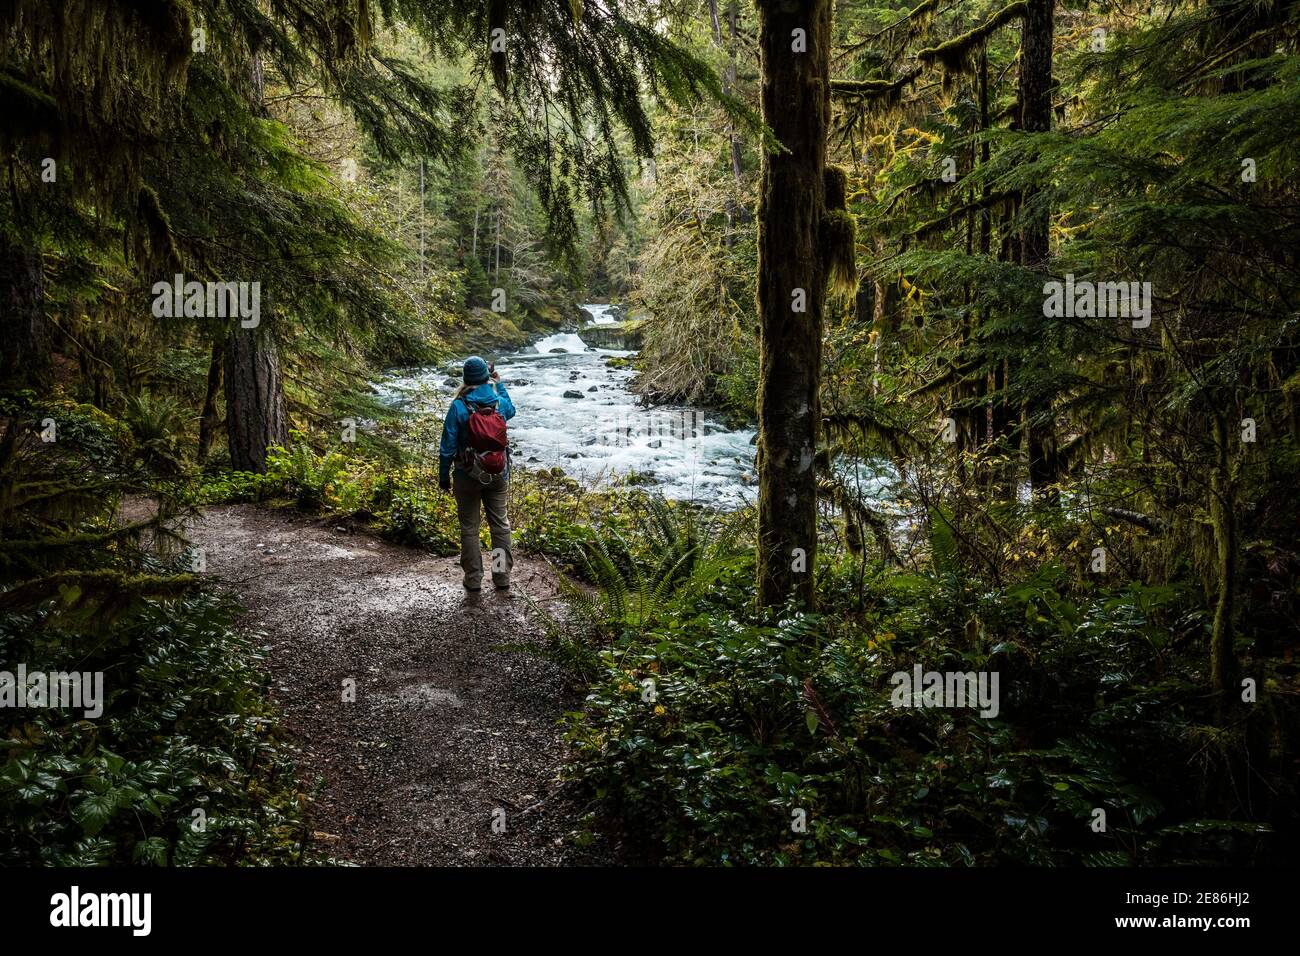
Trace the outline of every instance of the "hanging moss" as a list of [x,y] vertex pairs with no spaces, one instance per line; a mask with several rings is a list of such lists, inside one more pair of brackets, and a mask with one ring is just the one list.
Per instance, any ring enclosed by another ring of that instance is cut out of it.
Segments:
[[855,294],[858,282],[855,253],[856,231],[854,217],[844,209],[827,210],[822,220],[821,243],[828,291],[834,296],[847,297]]
[[840,210],[846,208],[847,186],[847,174],[843,168],[835,165],[827,165],[824,170],[825,208],[829,210]]
[[893,80],[880,79],[862,80],[841,80],[832,82],[832,93],[842,98],[851,100],[850,110],[864,116],[873,117],[888,115],[902,102],[903,94],[921,74],[922,69],[916,68]]
[[923,0],[920,4],[911,10],[907,17],[907,22],[910,28],[916,30],[922,29],[928,25],[944,0]]
[[157,193],[151,186],[141,186],[138,196],[136,221],[132,225],[132,236],[134,243],[135,260],[151,272],[163,273],[174,267],[181,268],[182,258],[176,246],[170,219],[163,207]]
[[993,15],[982,24],[967,32],[938,45],[920,50],[917,55],[919,62],[928,65],[938,64],[943,69],[946,83],[950,77],[973,74],[986,40],[992,33],[1011,22],[1024,16],[1028,10],[1028,4],[1023,0],[1016,0]]
[[828,499],[843,513],[846,526],[846,542],[851,553],[862,554],[862,531],[864,527],[870,529],[877,543],[883,561],[897,563],[898,557],[891,538],[889,525],[884,517],[872,509],[853,491],[831,472],[827,471],[818,481],[819,494]]

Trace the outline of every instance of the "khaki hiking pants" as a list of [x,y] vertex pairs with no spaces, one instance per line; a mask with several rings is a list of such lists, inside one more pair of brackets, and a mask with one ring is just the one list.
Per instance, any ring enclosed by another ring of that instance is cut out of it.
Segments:
[[461,552],[460,563],[464,573],[463,583],[467,589],[476,590],[480,588],[483,576],[483,558],[479,536],[480,524],[480,504],[486,513],[491,541],[490,568],[493,584],[499,588],[509,587],[513,558],[511,543],[511,532],[507,512],[508,472],[496,476],[486,485],[456,469],[453,474],[453,494],[456,502],[461,534]]

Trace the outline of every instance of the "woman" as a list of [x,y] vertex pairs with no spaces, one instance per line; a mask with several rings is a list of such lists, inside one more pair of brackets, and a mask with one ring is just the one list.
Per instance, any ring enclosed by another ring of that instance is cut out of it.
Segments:
[[[479,466],[470,443],[470,417],[479,409],[494,409],[506,421],[514,416],[515,408],[497,373],[481,357],[473,356],[465,361],[462,374],[463,384],[446,415],[440,449],[439,487],[444,491],[451,490],[455,497],[461,533],[461,563],[464,588],[470,592],[480,592],[483,573],[482,556],[479,538],[480,506],[486,512],[492,547],[491,574],[494,586],[500,590],[508,589],[513,561],[507,503],[509,464],[507,455],[499,473],[489,473]],[[504,437],[504,427],[501,423],[500,432]]]

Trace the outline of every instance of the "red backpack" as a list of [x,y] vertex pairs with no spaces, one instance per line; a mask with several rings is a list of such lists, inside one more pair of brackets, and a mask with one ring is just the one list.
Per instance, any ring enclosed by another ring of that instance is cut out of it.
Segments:
[[505,471],[508,452],[507,425],[505,419],[498,410],[495,403],[479,405],[466,398],[462,399],[470,411],[468,423],[468,444],[462,453],[464,463],[472,476],[484,481]]

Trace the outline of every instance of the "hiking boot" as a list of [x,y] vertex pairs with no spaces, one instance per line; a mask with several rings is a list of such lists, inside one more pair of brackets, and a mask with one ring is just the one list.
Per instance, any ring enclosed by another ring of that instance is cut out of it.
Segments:
[[465,590],[472,593],[476,593],[481,591],[481,580],[466,578],[468,579],[463,580],[463,586]]
[[493,575],[493,584],[495,589],[499,591],[509,590],[511,586],[510,579],[504,576]]

